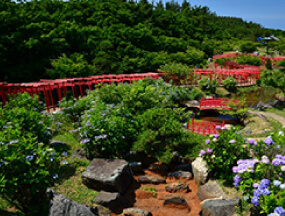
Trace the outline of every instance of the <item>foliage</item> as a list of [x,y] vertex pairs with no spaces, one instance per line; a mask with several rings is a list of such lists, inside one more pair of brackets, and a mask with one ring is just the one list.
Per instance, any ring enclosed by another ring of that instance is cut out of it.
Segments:
[[188,151],[188,149],[195,145],[194,140],[190,138],[194,136],[190,133],[186,132],[181,126],[180,120],[183,121],[183,117],[185,120],[186,114],[183,114],[183,109],[179,108],[178,109],[162,108],[153,108],[148,110],[137,118],[140,125],[141,131],[138,136],[138,138],[133,147],[133,150],[137,150],[142,151],[155,157],[160,161],[165,163],[169,163],[173,156],[172,152],[177,151],[180,153],[185,155]]
[[257,51],[257,44],[252,42],[245,42],[241,44],[240,47],[240,51],[246,53],[252,53],[256,51]]
[[222,83],[224,87],[225,88],[230,92],[236,92],[237,88],[236,87],[237,82],[236,79],[235,79],[231,77],[228,78],[224,80],[223,81]]
[[227,62],[232,60],[229,58],[218,58],[214,60],[217,64],[221,66],[221,64],[222,66],[224,62]]
[[215,94],[217,86],[218,86],[217,82],[215,80],[211,80],[207,77],[204,77],[198,81],[199,86],[202,90],[206,92],[206,93]]
[[200,155],[207,163],[209,169],[215,177],[223,179],[230,181],[233,176],[232,172],[232,168],[236,163],[240,159],[247,158],[249,155],[249,151],[245,148],[244,144],[244,140],[242,136],[238,132],[238,128],[232,128],[229,130],[219,127],[221,133],[212,135],[206,140],[205,145],[205,150],[201,150]]
[[283,91],[285,91],[285,87],[284,72],[280,69],[276,69],[274,70],[263,70],[261,74],[261,80],[263,85],[281,89]]
[[285,157],[281,155],[283,150],[284,155],[284,130],[276,134],[263,140],[256,142],[253,140],[249,140],[249,143],[253,152],[254,159],[241,160],[237,162],[237,166],[233,168],[233,173],[235,173],[234,184],[239,190],[243,192],[244,197],[246,197],[245,201],[252,204],[254,215],[267,215],[274,212],[281,216],[284,212],[285,213],[283,208],[283,213],[279,212],[280,208],[285,206],[285,184],[284,180],[285,172]]
[[279,66],[285,67],[285,59],[284,59],[280,61],[277,61],[276,65]]
[[[61,0],[55,1],[51,0],[23,1],[17,2],[10,0],[1,2],[0,8],[3,13],[1,13],[0,32],[3,32],[0,44],[0,68],[5,68],[4,73],[0,73],[0,81],[18,82],[33,81],[45,78],[53,78],[83,76],[90,74],[108,74],[136,73],[156,70],[165,63],[175,62],[194,66],[198,64],[205,64],[205,60],[215,54],[235,48],[242,41],[247,42],[265,34],[264,29],[258,24],[246,22],[239,18],[227,17],[219,17],[207,7],[195,6],[188,3],[166,2],[166,5],[161,2],[156,4],[149,1],[83,0],[65,1]],[[270,30],[270,32],[281,39],[284,37],[284,31]]]
[[241,100],[230,100],[226,105],[231,108],[229,109],[224,109],[222,110],[223,114],[232,115],[230,116],[236,117],[242,124],[247,117],[248,115],[248,109],[246,104],[246,100],[245,98]]
[[261,59],[256,56],[252,56],[242,55],[240,56],[236,59],[236,60],[238,64],[246,65],[250,65],[259,66],[261,65]]
[[266,69],[271,70],[272,70],[272,63],[270,59],[267,59],[265,65]]
[[8,104],[0,109],[0,190],[1,196],[11,204],[16,206],[19,210],[26,214],[33,215],[37,215],[44,212],[47,198],[46,195],[46,189],[52,185],[56,176],[56,172],[59,166],[59,155],[47,146],[51,137],[50,128],[50,119],[45,115],[37,111],[39,107],[37,96],[33,100],[28,94],[24,94],[15,99],[11,98]]

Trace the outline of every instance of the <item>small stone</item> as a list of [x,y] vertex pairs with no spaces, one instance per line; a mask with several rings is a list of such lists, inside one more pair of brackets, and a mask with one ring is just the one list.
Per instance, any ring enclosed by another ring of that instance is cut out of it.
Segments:
[[192,173],[191,172],[183,171],[178,171],[169,173],[168,174],[169,177],[173,177],[177,179],[180,178],[192,179],[193,177]]
[[173,199],[168,199],[164,201],[163,205],[166,207],[175,208],[185,208],[190,210],[190,208],[188,204],[185,199],[181,198],[171,198]]
[[97,204],[92,204],[94,205],[96,205],[92,207],[92,212],[94,212],[99,216],[111,216],[112,212],[107,208],[101,205]]
[[128,208],[123,210],[123,214],[126,216],[152,216],[151,212],[146,211],[138,208]]
[[163,164],[159,164],[155,163],[154,164],[150,164],[149,168],[147,168],[151,171],[157,171],[155,172],[166,171],[168,169],[167,165]]
[[165,191],[172,193],[179,192],[183,192],[188,193],[190,190],[187,183],[183,182],[179,182],[177,183],[171,183],[167,185],[165,189],[167,190]]
[[124,208],[129,206],[130,204],[128,200],[127,200],[122,196],[118,193],[113,193],[102,191],[98,193],[98,194],[93,201],[94,203],[99,204],[110,209],[113,212],[117,213],[121,213],[123,209]]
[[163,178],[151,176],[141,176],[139,177],[138,178],[138,182],[142,184],[159,184],[166,183],[165,179]]
[[87,153],[85,149],[84,148],[80,148],[78,149],[73,152],[73,156],[80,159],[86,158],[87,160]]

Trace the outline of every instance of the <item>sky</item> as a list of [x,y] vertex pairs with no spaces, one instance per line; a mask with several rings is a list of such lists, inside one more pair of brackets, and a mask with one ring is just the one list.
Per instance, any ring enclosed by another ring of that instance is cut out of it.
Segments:
[[[191,6],[196,5],[208,6],[212,12],[216,12],[217,16],[226,16],[237,17],[241,18],[246,21],[250,21],[261,24],[263,27],[277,29],[285,30],[285,0],[187,0],[190,2]],[[184,0],[175,0],[181,4]],[[171,0],[162,0],[165,3]],[[160,0],[154,0],[154,2],[158,2]]]

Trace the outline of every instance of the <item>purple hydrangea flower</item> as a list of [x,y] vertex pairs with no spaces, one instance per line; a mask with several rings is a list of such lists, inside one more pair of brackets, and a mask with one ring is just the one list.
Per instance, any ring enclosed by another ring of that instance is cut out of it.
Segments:
[[280,207],[276,207],[274,210],[274,213],[276,213],[282,216],[285,215],[285,212],[284,208],[279,206]]
[[219,135],[217,134],[213,134],[213,137],[217,139],[218,137],[219,139]]
[[251,200],[251,202],[254,206],[258,206],[259,204],[259,197],[257,197],[253,196]]
[[200,157],[204,155],[206,153],[205,150],[201,150],[199,155]]
[[208,139],[204,142],[207,144],[209,144],[210,143],[210,139]]
[[254,183],[253,186],[254,188],[258,188],[259,184],[258,183]]
[[235,166],[232,168],[233,173],[237,173],[238,172],[238,168],[239,167]]
[[261,162],[267,164],[271,163],[270,162],[267,156],[262,156]]
[[254,189],[253,195],[256,197],[260,197],[261,193],[262,192],[258,189],[256,189],[255,191]]
[[234,177],[234,184],[237,188],[239,184],[242,180],[242,178],[237,175]]
[[271,137],[266,137],[268,138],[265,138],[264,142],[267,146],[268,145],[274,144],[274,142]]
[[279,166],[281,161],[280,160],[280,159],[275,158],[274,160],[273,158],[272,164],[275,166]]
[[229,141],[230,144],[234,144],[236,141],[233,139]]
[[270,195],[271,193],[271,191],[267,188],[263,190],[262,193],[264,195]]
[[207,152],[208,154],[212,154],[213,153],[213,149],[209,148],[208,147]]
[[254,139],[250,139],[249,141],[248,139],[248,143],[251,145],[257,145],[257,143]]
[[84,144],[85,144],[91,141],[89,140],[91,139],[85,138],[87,139],[84,139],[79,143]]
[[267,188],[270,184],[270,180],[266,179],[262,179],[260,182],[260,184],[258,188],[261,190],[263,190]]
[[217,125],[216,128],[218,130],[220,130],[222,128],[221,125]]

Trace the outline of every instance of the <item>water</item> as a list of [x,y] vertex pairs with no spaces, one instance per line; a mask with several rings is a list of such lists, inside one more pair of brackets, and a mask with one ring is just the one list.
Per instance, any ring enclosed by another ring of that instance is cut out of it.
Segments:
[[229,115],[227,115],[220,113],[216,110],[203,110],[200,112],[200,116],[199,114],[198,119],[205,121],[216,122],[222,123],[224,122],[226,124],[231,124],[235,125],[240,124],[237,118],[233,116]]

